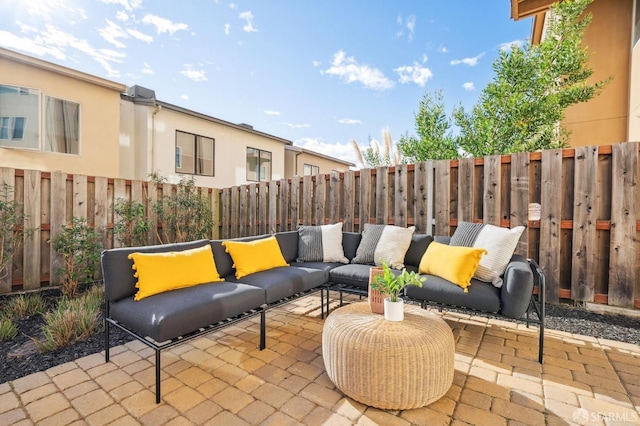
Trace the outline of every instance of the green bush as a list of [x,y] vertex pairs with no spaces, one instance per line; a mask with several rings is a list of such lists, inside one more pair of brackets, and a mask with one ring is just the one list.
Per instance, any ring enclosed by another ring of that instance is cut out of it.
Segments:
[[33,293],[32,294],[20,295],[11,298],[2,309],[2,313],[5,318],[14,319],[22,319],[30,316],[44,313],[47,308],[46,302],[41,294]]
[[0,318],[0,341],[12,339],[16,336],[18,331],[16,326],[10,318]]
[[51,352],[79,341],[83,341],[101,330],[100,309],[103,298],[103,291],[101,286],[94,286],[77,298],[63,298],[53,310],[44,315],[45,324],[42,328],[43,338],[34,341],[41,352]]
[[146,219],[144,205],[138,202],[129,200],[129,201],[119,198],[114,205],[114,210],[117,219],[114,224],[114,233],[117,239],[123,246],[127,247],[142,246],[147,244],[148,240],[148,233],[150,229],[149,221]]

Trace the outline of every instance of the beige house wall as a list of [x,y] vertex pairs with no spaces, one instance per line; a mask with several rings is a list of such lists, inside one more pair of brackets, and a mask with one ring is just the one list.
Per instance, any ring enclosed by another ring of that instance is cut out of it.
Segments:
[[306,164],[319,167],[319,174],[329,174],[335,171],[340,172],[349,171],[349,164],[326,157],[324,155],[305,150],[298,150],[294,148],[292,149],[285,149],[286,163],[285,173],[287,178],[295,176],[304,176],[304,165]]
[[0,167],[8,167],[46,171],[62,170],[68,173],[96,176],[118,176],[120,172],[120,161],[118,143],[120,123],[119,101],[121,92],[125,90],[126,86],[43,61],[5,49],[0,49],[0,84],[40,90],[40,109],[42,110],[42,99],[46,95],[74,102],[80,104],[80,138],[78,155],[47,152],[39,150],[0,147]]
[[630,110],[631,112],[629,118],[629,134],[628,141],[640,141],[640,41],[638,41],[633,48],[631,69],[630,90]]

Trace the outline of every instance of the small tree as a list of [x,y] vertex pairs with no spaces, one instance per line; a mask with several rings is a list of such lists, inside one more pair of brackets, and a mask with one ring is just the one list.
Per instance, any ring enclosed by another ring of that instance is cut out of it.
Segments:
[[8,271],[11,267],[14,253],[19,250],[23,243],[23,237],[25,233],[25,223],[26,217],[23,211],[22,204],[12,199],[13,187],[4,183],[0,187],[0,280],[7,276]]
[[[153,208],[157,215],[161,228],[161,232],[156,231],[158,239],[162,244],[189,241],[205,238],[210,238],[213,230],[213,214],[208,199],[200,194],[195,185],[194,176],[182,178],[177,185],[175,191],[171,194],[166,194],[154,204]],[[157,176],[151,176],[157,183],[161,183],[164,179]]]
[[119,197],[114,206],[114,210],[116,215],[116,219],[114,225],[114,233],[118,241],[125,247],[141,246],[147,244],[148,232],[151,226],[145,215],[145,209],[143,204],[132,200],[125,200]]
[[64,266],[55,271],[62,279],[62,292],[64,297],[68,298],[72,298],[77,295],[79,282],[92,280],[97,276],[100,257],[101,247],[96,230],[87,224],[86,218],[80,217],[73,217],[71,227],[64,227],[62,231],[54,237],[51,241],[52,246],[56,253],[61,256]]

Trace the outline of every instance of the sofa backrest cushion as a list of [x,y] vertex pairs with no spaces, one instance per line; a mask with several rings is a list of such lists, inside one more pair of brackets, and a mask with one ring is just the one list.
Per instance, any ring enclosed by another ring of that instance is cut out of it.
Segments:
[[137,280],[134,276],[133,265],[133,260],[128,258],[129,254],[137,252],[144,253],[159,253],[175,251],[182,251],[202,247],[209,244],[209,240],[199,240],[190,242],[139,247],[116,248],[103,251],[101,255],[101,263],[105,288],[105,298],[112,303],[126,297],[133,297],[137,290],[135,286]]
[[281,249],[282,254],[287,263],[296,262],[298,255],[298,242],[299,236],[298,231],[286,231],[284,232],[280,232],[275,234],[276,239],[277,239]]
[[344,252],[345,257],[351,261],[356,255],[357,249],[360,243],[362,237],[360,233],[352,232],[343,232],[343,240],[342,240]]

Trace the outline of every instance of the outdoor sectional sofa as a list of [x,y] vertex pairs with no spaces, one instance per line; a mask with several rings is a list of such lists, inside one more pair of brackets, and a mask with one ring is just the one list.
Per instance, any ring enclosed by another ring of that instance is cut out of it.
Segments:
[[[259,349],[266,347],[266,313],[269,309],[320,291],[322,316],[328,314],[330,290],[339,291],[341,303],[343,293],[367,294],[370,265],[345,263],[355,258],[363,234],[342,231],[343,262],[299,262],[299,234],[296,230],[274,234],[283,257],[290,266],[277,267],[236,278],[233,260],[221,240],[202,240],[184,243],[104,250],[101,259],[105,290],[105,362],[109,361],[109,329],[114,325],[155,350],[156,374],[156,402],[160,402],[161,351],[212,331],[260,314]],[[407,301],[423,305],[436,304],[440,309],[453,307],[480,313],[504,317],[539,324],[539,361],[542,363],[544,322],[544,300],[538,301],[533,292],[535,280],[541,289],[540,294],[544,295],[544,277],[535,263],[520,256],[513,256],[505,271],[502,289],[474,279],[467,292],[439,277],[427,275],[427,281],[422,288],[408,287],[405,296]],[[168,253],[203,248],[210,245],[217,271],[224,281],[207,283],[164,292],[134,301],[137,290],[133,267],[132,253]],[[429,235],[413,234],[403,262],[407,269],[417,271],[422,257],[432,240]],[[248,242],[266,239],[268,235],[238,238],[231,241]],[[436,241],[446,243],[449,237],[436,237]],[[534,310],[537,318],[530,318],[529,313]]]

